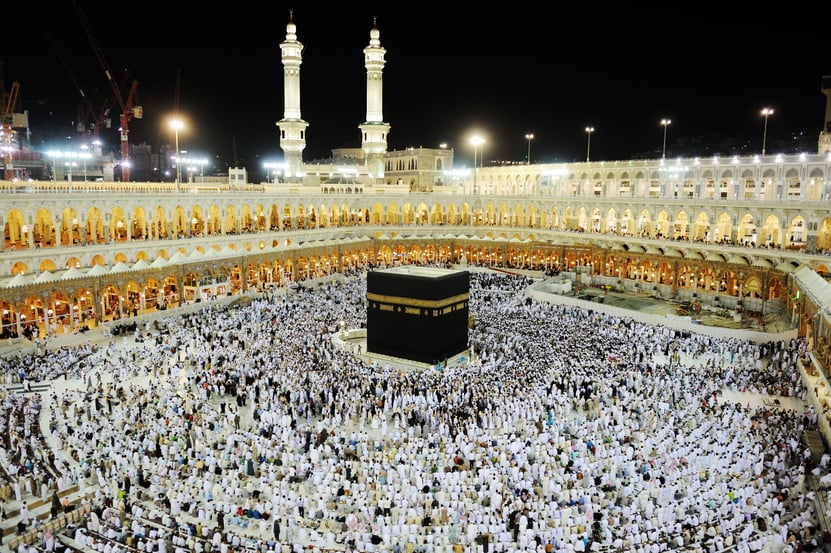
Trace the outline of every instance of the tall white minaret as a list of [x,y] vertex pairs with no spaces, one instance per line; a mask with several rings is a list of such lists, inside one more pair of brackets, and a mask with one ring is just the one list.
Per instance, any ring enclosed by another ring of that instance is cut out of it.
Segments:
[[283,151],[285,167],[284,172],[287,182],[301,177],[304,175],[302,153],[306,145],[305,133],[308,123],[302,120],[300,105],[300,66],[302,62],[303,44],[297,40],[296,26],[293,22],[293,10],[289,10],[290,19],[286,29],[286,39],[280,45],[284,70],[284,117],[275,124],[280,128],[280,146]]
[[384,58],[386,51],[380,44],[380,33],[376,26],[376,19],[373,17],[373,28],[371,29],[369,45],[364,49],[365,65],[367,72],[367,100],[366,121],[358,126],[362,133],[361,145],[365,155],[366,165],[370,175],[377,179],[383,178],[384,173],[383,154],[387,148],[387,136],[390,128],[389,124],[383,122],[383,89],[382,75],[385,62]]

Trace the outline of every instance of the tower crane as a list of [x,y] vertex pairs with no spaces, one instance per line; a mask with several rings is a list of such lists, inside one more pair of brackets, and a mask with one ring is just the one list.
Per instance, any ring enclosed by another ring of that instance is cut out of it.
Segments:
[[122,87],[114,80],[111,70],[86,18],[77,1],[73,0],[76,11],[89,40],[103,69],[108,82],[112,89],[114,97],[121,110],[119,122],[122,182],[130,181],[129,144],[128,136],[129,130],[129,122],[134,118],[139,119],[143,117],[142,107],[134,104],[138,82],[133,78],[125,98],[122,94]]
[[4,73],[4,62],[0,59],[0,153],[2,153],[3,175],[4,180],[13,180],[15,175],[13,163],[13,153],[17,146],[15,138],[16,116],[16,110],[20,104],[19,93],[20,86],[18,81],[13,82],[9,92],[6,91],[6,83]]
[[95,109],[91,97],[87,95],[77,75],[57,42],[51,34],[45,34],[51,41],[71,80],[81,96],[82,104],[78,110],[78,133],[90,133],[96,141],[99,137],[101,127],[111,128],[111,121],[109,115],[114,99],[110,98],[105,99],[100,111]]
[[[174,120],[178,118],[179,108],[178,110],[181,82],[181,68],[177,68],[175,76],[174,93],[173,107],[172,111]],[[162,136],[161,126],[159,132],[157,135],[155,146],[155,151],[160,151],[160,148]],[[177,160],[176,163],[178,163],[179,152],[175,152],[175,156]],[[171,160],[167,160],[165,166],[167,167]]]
[[0,147],[3,151],[4,180],[14,180],[13,154],[14,146],[14,112],[19,100],[19,83],[16,81],[12,83],[10,92],[6,95],[4,90],[3,93],[2,112],[0,116]]

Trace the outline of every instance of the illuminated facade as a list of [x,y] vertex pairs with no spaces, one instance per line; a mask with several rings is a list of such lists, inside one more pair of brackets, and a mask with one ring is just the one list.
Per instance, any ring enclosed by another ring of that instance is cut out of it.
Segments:
[[[680,300],[695,299],[730,309],[759,313],[777,310],[787,314],[803,333],[828,334],[824,298],[821,282],[812,279],[811,293],[800,294],[804,282],[793,273],[808,268],[814,276],[828,274],[831,249],[831,157],[825,132],[820,134],[818,154],[776,155],[724,158],[633,160],[481,167],[476,170],[454,167],[452,148],[384,151],[389,125],[383,122],[381,74],[385,54],[374,27],[364,56],[367,73],[367,114],[359,152],[340,151],[335,164],[324,166],[302,163],[307,124],[300,114],[299,77],[302,49],[291,20],[281,49],[284,66],[285,117],[277,124],[287,164],[280,179],[254,185],[231,178],[225,183],[204,184],[85,182],[0,182],[0,221],[5,233],[0,248],[0,337],[67,332],[219,295],[235,295],[346,270],[409,263],[465,263],[584,273],[603,285]],[[358,159],[349,169],[336,162]]]
[[176,191],[174,184],[76,183],[70,191],[66,183],[2,183],[0,214],[5,238],[0,256],[0,298],[4,336],[18,335],[24,327],[36,325],[41,333],[66,330],[215,295],[236,294],[358,267],[411,263],[458,262],[528,268],[586,271],[623,289],[650,290],[668,298],[692,298],[755,311],[786,310],[794,285],[788,275],[804,265],[818,274],[828,274],[831,248],[831,212],[827,175],[831,168],[828,156],[796,156],[763,163],[755,159],[688,163],[683,173],[664,170],[662,161],[603,162],[483,168],[478,173],[482,193],[473,196],[470,176],[428,192],[413,192],[404,184],[384,184],[355,188],[351,185],[277,186],[250,185],[216,190]]

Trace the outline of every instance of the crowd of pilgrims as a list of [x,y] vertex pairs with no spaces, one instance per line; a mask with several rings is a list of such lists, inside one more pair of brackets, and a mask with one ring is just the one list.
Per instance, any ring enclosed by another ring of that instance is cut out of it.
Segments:
[[[338,550],[418,552],[667,551],[721,551],[732,546],[737,553],[818,550],[826,537],[817,523],[816,498],[805,482],[810,472],[820,477],[831,474],[827,454],[815,467],[800,435],[817,427],[817,414],[724,401],[724,389],[806,397],[797,366],[806,349],[802,340],[759,343],[687,332],[583,308],[532,299],[524,293],[533,280],[522,276],[471,270],[469,355],[426,370],[400,368],[353,352],[331,339],[340,329],[364,327],[366,283],[360,274],[322,286],[269,293],[236,307],[208,305],[195,314],[169,316],[97,350],[90,346],[4,360],[4,371],[35,381],[61,377],[78,383],[59,392],[4,395],[0,463],[18,502],[77,484],[92,497],[88,515],[73,536],[80,546],[101,553],[225,553],[245,548],[258,553]],[[50,408],[48,429],[36,429],[42,401]]]

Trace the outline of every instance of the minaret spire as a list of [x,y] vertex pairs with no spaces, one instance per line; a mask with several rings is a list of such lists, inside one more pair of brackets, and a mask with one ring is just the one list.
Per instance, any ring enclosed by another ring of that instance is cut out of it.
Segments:
[[280,130],[280,145],[283,151],[285,167],[284,174],[287,181],[295,180],[304,176],[302,154],[306,144],[305,133],[308,123],[301,118],[300,99],[300,67],[302,63],[303,44],[297,40],[296,27],[293,21],[293,9],[289,9],[289,22],[286,28],[286,38],[280,45],[284,70],[284,114],[282,119],[276,123]]
[[391,125],[383,122],[383,88],[382,75],[385,62],[384,58],[386,51],[380,44],[380,33],[377,27],[377,16],[374,16],[369,45],[364,49],[365,65],[367,73],[366,112],[366,121],[358,126],[362,133],[361,145],[365,155],[367,168],[371,177],[378,179],[383,178],[384,172],[383,155],[387,147],[387,136]]

